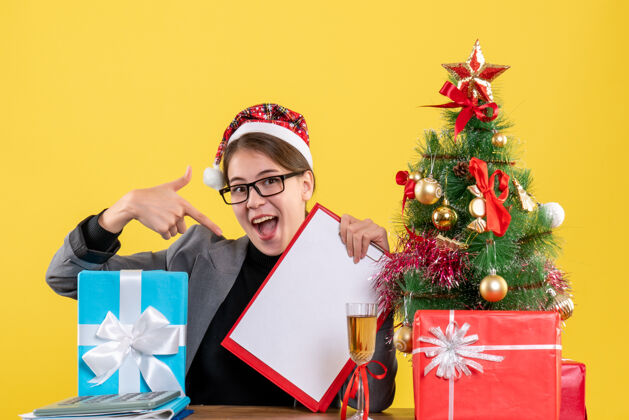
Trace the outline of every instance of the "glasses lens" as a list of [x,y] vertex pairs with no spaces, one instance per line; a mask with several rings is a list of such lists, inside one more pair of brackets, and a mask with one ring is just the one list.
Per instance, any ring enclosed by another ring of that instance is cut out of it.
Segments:
[[268,196],[276,194],[282,192],[284,187],[282,177],[277,176],[273,176],[260,180],[255,183],[256,186],[263,196]]
[[234,203],[238,203],[247,200],[247,189],[248,189],[246,185],[234,185],[227,190],[223,195],[226,201],[231,204]]

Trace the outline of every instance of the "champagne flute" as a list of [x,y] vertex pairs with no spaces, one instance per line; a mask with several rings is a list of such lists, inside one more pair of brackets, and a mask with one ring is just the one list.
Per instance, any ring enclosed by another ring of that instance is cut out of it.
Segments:
[[[358,366],[368,363],[373,356],[375,349],[375,342],[377,330],[377,303],[347,303],[346,307],[348,334],[348,341],[350,357]],[[364,404],[363,385],[360,379],[358,381],[357,403],[356,412],[349,420],[360,420],[363,418]]]

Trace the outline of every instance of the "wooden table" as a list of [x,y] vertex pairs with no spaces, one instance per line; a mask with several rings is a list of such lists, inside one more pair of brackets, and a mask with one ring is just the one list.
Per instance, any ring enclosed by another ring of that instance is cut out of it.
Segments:
[[[246,406],[197,406],[193,405],[188,408],[194,410],[194,414],[187,418],[191,420],[216,419],[223,419],[227,420],[238,419],[267,419],[271,420],[282,419],[313,420],[326,419],[340,419],[340,410],[330,408],[326,413],[313,413],[304,408],[272,407]],[[370,417],[375,420],[381,419],[400,420],[414,420],[413,408],[393,408],[381,413],[370,413]],[[354,413],[354,409],[348,409],[348,417]]]

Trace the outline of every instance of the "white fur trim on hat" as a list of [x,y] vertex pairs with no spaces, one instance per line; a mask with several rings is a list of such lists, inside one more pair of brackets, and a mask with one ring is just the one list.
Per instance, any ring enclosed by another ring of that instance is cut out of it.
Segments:
[[297,149],[306,159],[311,169],[313,169],[313,161],[309,146],[299,135],[287,128],[270,122],[256,122],[245,122],[232,134],[228,141],[228,143],[239,138],[245,134],[250,133],[264,133],[272,135],[285,141]]

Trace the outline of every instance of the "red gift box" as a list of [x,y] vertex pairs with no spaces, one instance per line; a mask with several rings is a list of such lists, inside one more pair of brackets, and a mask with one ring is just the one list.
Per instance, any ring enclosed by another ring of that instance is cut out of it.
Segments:
[[470,311],[418,310],[415,315],[413,330],[413,374],[415,405],[415,418],[423,420],[441,419],[545,420],[558,419],[560,406],[561,342],[560,316],[554,312],[512,311]]
[[587,419],[585,403],[585,364],[565,359],[562,361],[561,392],[561,403],[560,420],[583,420]]

